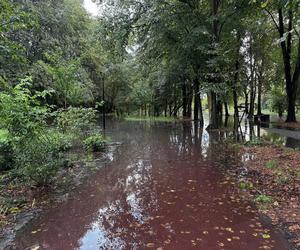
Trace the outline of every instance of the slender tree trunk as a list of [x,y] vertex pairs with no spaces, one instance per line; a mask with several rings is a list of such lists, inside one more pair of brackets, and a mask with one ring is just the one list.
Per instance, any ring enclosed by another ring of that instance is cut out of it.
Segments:
[[238,44],[236,52],[236,56],[235,69],[233,87],[232,89],[233,93],[234,111],[234,117],[239,117],[238,100],[237,87],[239,79],[240,61],[239,59],[240,55],[240,48],[242,43],[241,40],[241,35],[239,31],[237,33],[237,40]]
[[218,120],[218,114],[217,101],[217,97],[215,92],[211,91],[209,95],[210,101],[210,123],[208,127],[208,129],[217,129],[219,127]]
[[187,95],[187,88],[185,83],[183,83],[182,86],[182,95],[183,111],[183,117],[186,117],[187,115],[187,102],[188,104]]
[[199,113],[200,101],[199,84],[200,86],[198,79],[194,80],[194,120],[197,121],[199,120]]
[[249,54],[250,58],[250,75],[251,73],[250,80],[250,107],[248,115],[249,120],[250,119],[252,119],[254,114],[255,96],[255,66],[253,50],[253,41],[251,36],[250,41],[250,50]]
[[187,117],[191,118],[192,116],[192,106],[193,94],[190,84],[188,86],[188,96],[187,111]]
[[247,114],[248,116],[249,112],[249,104],[248,99],[249,101],[249,95],[247,90],[247,86],[244,91],[245,103],[245,114]]
[[199,112],[200,110],[199,115],[199,124],[202,129],[204,125],[204,123],[203,110],[202,105],[202,101],[200,96],[199,101]]
[[260,116],[262,115],[262,94],[263,78],[264,63],[264,59],[263,58],[260,66],[260,68],[258,78],[258,86],[257,88],[258,92],[257,109],[257,115]]
[[228,117],[230,116],[229,112],[228,103],[226,102],[224,102],[225,112],[225,116]]
[[218,100],[217,103],[217,107],[218,111],[216,112],[218,112],[218,116],[222,118],[223,114],[223,108],[221,100]]

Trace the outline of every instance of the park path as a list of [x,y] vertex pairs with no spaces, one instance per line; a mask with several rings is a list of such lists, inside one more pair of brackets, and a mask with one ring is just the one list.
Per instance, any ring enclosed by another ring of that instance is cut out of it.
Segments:
[[247,203],[238,198],[234,184],[225,175],[223,169],[237,163],[239,159],[235,159],[234,155],[227,151],[221,140],[226,137],[226,133],[209,134],[189,123],[115,122],[108,125],[108,135],[115,141],[123,142],[113,155],[111,161],[104,166],[72,195],[68,200],[56,207],[50,209],[20,232],[15,241],[16,249],[118,249],[170,249],[174,250],[193,249],[201,249],[205,250],[224,249],[236,250],[273,249],[283,250],[288,249],[281,235],[261,220],[256,210]]

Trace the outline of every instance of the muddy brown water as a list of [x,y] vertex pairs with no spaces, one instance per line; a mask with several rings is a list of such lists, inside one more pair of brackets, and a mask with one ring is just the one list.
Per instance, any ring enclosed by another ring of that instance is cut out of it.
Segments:
[[164,123],[122,122],[109,124],[108,134],[113,140],[122,142],[114,154],[112,161],[104,166],[73,194],[71,198],[56,207],[50,209],[19,232],[14,243],[16,249],[59,249],[63,250],[74,249],[195,249],[228,249],[233,250],[276,249],[281,250],[288,249],[287,245],[281,234],[260,219],[256,210],[247,203],[238,199],[234,186],[223,173],[222,169],[230,165],[235,159],[234,155],[222,151],[223,145],[219,138],[226,138],[226,134],[209,134],[187,123]]

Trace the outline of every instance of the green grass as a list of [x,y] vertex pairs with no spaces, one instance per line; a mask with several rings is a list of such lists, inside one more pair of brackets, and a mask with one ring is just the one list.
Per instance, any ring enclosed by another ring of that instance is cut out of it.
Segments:
[[266,167],[269,169],[273,170],[273,169],[277,168],[278,164],[276,160],[270,160],[266,162]]
[[129,121],[147,121],[164,122],[173,122],[177,120],[178,120],[178,118],[172,117],[165,117],[161,116],[159,117],[149,116],[151,117],[145,116],[129,116],[124,118],[126,119],[124,120]]

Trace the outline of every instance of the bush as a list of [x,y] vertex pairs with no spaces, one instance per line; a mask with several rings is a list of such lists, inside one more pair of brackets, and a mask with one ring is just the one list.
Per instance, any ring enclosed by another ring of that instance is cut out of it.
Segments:
[[90,150],[97,151],[102,150],[104,147],[106,142],[104,138],[101,134],[95,134],[85,139],[84,142],[85,147]]
[[71,133],[77,135],[85,135],[89,133],[94,127],[96,123],[96,110],[95,110],[91,108],[78,108],[70,107],[66,109],[62,109],[56,112],[56,123],[59,129],[63,132]]
[[11,169],[13,165],[14,160],[13,159],[13,148],[12,144],[8,139],[8,131],[4,130],[0,130],[0,171],[3,171]]
[[15,150],[16,157],[15,162],[15,173],[21,178],[27,181],[31,181],[38,185],[45,185],[51,182],[53,178],[57,173],[58,170],[63,166],[64,160],[63,154],[61,152],[61,141],[57,140],[57,137],[52,135],[51,133],[42,133],[32,138],[28,138],[28,140],[24,140]]
[[23,79],[21,83],[0,93],[0,122],[1,128],[4,128],[7,133],[6,139],[2,143],[1,149],[3,153],[1,161],[3,165],[10,162],[13,164],[13,171],[17,176],[26,180],[30,180],[39,185],[43,185],[50,182],[61,165],[62,157],[60,153],[61,149],[66,147],[66,143],[63,137],[59,134],[49,130],[46,122],[51,115],[49,106],[41,105],[40,100],[50,93],[46,91],[33,94],[30,90],[30,79]]
[[[7,88],[0,93],[0,153],[2,153],[0,159],[0,171],[12,168],[12,173],[17,177],[23,180],[32,182],[37,185],[45,185],[50,183],[56,175],[58,170],[65,164],[65,157],[62,152],[71,147],[71,141],[75,138],[86,138],[95,127],[96,121],[96,110],[88,108],[70,108],[63,110],[52,112],[49,106],[40,104],[47,95],[51,95],[51,92],[47,91],[33,93],[30,91],[31,83],[30,78],[20,81],[22,82],[14,87]],[[95,150],[100,150],[104,145],[104,138],[100,135],[94,135],[87,138],[84,142],[87,148]],[[50,129],[46,122],[55,116],[57,128]]]
[[271,106],[271,110],[277,112],[280,118],[281,117],[282,117],[284,112],[287,110],[287,99],[284,90],[279,87],[274,87],[271,92],[269,99],[269,105]]

